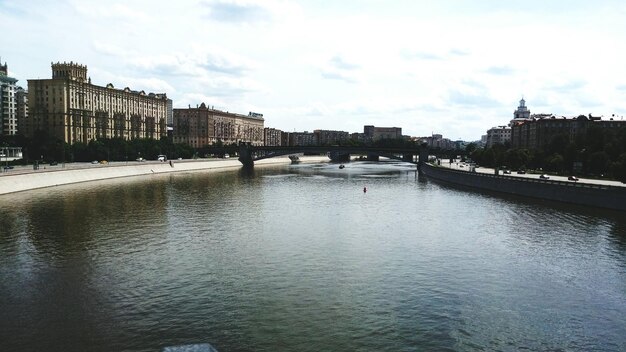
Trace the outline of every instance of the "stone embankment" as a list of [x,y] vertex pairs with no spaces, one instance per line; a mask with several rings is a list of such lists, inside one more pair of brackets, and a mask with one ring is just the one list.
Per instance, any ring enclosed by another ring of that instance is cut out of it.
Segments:
[[530,178],[511,177],[502,175],[488,174],[457,170],[434,166],[426,163],[421,166],[421,172],[430,178],[454,184],[486,190],[536,198],[582,205],[626,211],[626,187],[546,180]]
[[[177,172],[184,172],[206,170],[225,170],[241,168],[241,163],[235,158],[230,159],[178,160],[163,162],[142,162],[114,163],[103,165],[85,165],[81,169],[73,164],[67,164],[68,168],[64,168],[60,165],[39,170],[17,169],[0,174],[0,195],[34,189],[77,183],[109,179],[134,176],[149,175]],[[288,164],[292,162],[286,157],[273,158],[260,160],[254,163],[258,165]],[[318,162],[327,161],[328,157],[301,157],[301,162]]]

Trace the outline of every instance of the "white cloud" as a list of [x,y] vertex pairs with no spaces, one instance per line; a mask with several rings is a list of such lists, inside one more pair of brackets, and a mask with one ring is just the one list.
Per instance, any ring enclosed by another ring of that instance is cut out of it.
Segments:
[[[22,83],[31,78],[49,78],[51,61],[72,60],[88,65],[93,82],[146,91],[165,91],[177,107],[205,103],[230,111],[258,111],[265,114],[266,126],[294,130],[333,129],[361,132],[363,124],[402,127],[405,134],[426,135],[435,132],[453,138],[477,139],[490,127],[507,123],[523,94],[531,111],[561,114],[625,115],[626,97],[623,80],[626,70],[622,62],[626,48],[626,4],[613,0],[557,2],[534,1],[516,2],[443,0],[436,2],[410,2],[345,1],[321,4],[313,1],[251,0],[199,0],[176,4],[158,0],[116,1],[107,3],[70,0],[50,2],[36,0],[27,2],[0,2],[0,33],[13,33],[0,38],[1,56]],[[33,30],[14,30],[19,27]]]

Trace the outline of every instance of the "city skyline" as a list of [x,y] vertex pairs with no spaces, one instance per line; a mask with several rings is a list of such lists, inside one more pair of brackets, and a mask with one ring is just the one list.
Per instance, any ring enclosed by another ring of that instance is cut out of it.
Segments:
[[0,0],[0,32],[13,34],[0,37],[1,60],[8,63],[9,75],[19,80],[18,85],[26,88],[28,79],[49,78],[50,62],[71,61],[88,66],[93,83],[168,94],[177,109],[204,103],[226,111],[264,113],[267,126],[287,131],[325,129],[358,132],[366,125],[402,127],[404,134],[423,137],[437,132],[451,139],[478,140],[490,127],[507,124],[523,95],[531,112],[565,115],[623,116],[626,105],[626,85],[621,80],[626,70],[620,62],[625,46],[626,24],[621,22],[626,6],[616,1],[550,3],[531,1],[521,3],[442,1],[432,5],[399,0],[392,3],[373,1],[330,3],[274,1],[191,1],[172,7],[169,3],[138,1],[131,4],[67,1],[54,2],[33,1],[26,3]]

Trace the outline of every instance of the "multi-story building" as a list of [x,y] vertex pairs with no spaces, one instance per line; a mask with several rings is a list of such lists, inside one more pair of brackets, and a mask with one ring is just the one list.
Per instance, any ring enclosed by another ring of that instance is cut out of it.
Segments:
[[372,141],[376,141],[382,139],[393,139],[402,138],[402,128],[396,127],[377,127],[370,125],[366,125],[364,128],[364,133],[366,137]]
[[555,136],[560,135],[566,135],[570,142],[575,139],[577,135],[586,133],[589,128],[598,128],[602,130],[608,130],[626,127],[626,121],[622,120],[603,120],[599,117],[581,115],[574,118],[559,117],[549,114],[542,114],[538,115],[532,115],[530,120],[526,121],[521,121],[513,125],[512,130],[512,147],[516,148],[537,149],[543,148],[550,143]]
[[142,91],[134,91],[129,88],[117,89],[110,83],[104,87],[93,85],[87,75],[87,66],[71,62],[65,63],[52,63],[52,79],[44,79],[28,80],[29,114],[25,121],[25,135],[33,137],[37,130],[46,131],[52,136],[71,144],[78,142],[87,143],[91,140],[103,138],[121,138],[125,140],[144,138],[159,138],[166,134],[167,103],[168,99],[165,94],[146,93]]
[[348,141],[350,138],[350,134],[349,132],[329,130],[321,130],[317,129],[319,130],[314,130],[314,134],[316,135],[318,145],[333,145],[338,144],[342,142]]
[[267,146],[280,146],[282,145],[282,141],[281,134],[282,136],[282,131],[274,128],[264,128],[264,145]]
[[306,131],[302,132],[282,132],[282,138],[283,142],[286,142],[285,146],[314,146],[318,145],[317,136],[313,133]]
[[196,148],[214,144],[220,141],[225,144],[244,142],[254,145],[263,145],[264,141],[264,122],[263,115],[251,112],[247,115],[238,114],[217,110],[213,108],[209,108],[204,102],[195,108],[177,109],[173,109],[173,139],[174,143],[184,143]]
[[448,138],[444,138],[442,134],[432,134],[431,136],[418,138],[419,144],[426,143],[429,147],[443,149],[443,150],[458,149],[456,143]]
[[503,144],[511,141],[511,127],[505,126],[500,126],[491,128],[487,132],[487,136],[486,147],[489,148],[496,144]]
[[17,79],[8,76],[8,67],[6,61],[5,64],[0,66],[0,135],[15,135],[17,132],[17,120],[15,94]]

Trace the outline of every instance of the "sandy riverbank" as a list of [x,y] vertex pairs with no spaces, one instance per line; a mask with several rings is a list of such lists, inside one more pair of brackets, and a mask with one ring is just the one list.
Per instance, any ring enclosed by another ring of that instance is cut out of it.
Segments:
[[[45,170],[24,170],[3,174],[0,178],[0,195],[34,189],[101,180],[125,177],[189,171],[212,170],[216,171],[242,168],[241,164],[236,158],[228,159],[178,160],[163,163],[159,162],[139,163],[113,163],[106,165],[96,165],[79,168],[72,167],[64,168],[49,168]],[[287,164],[291,162],[288,157],[275,157],[254,162],[256,166],[268,165]],[[300,157],[301,162],[310,163],[330,161],[327,157],[321,156]]]

